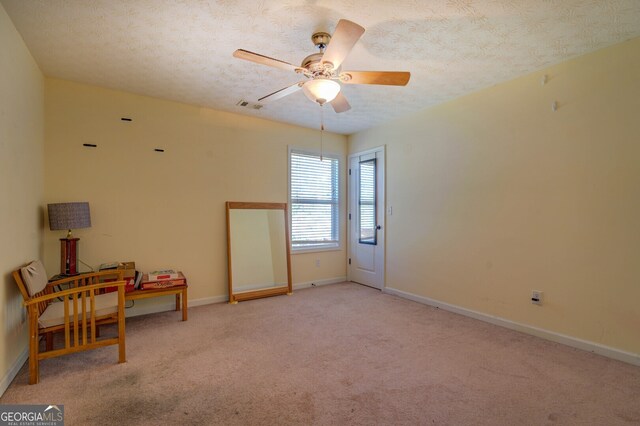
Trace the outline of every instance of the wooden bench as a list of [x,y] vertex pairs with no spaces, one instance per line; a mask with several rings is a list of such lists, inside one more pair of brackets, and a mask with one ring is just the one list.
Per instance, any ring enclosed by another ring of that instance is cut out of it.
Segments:
[[170,295],[175,295],[176,302],[176,306],[175,310],[178,311],[182,308],[182,320],[186,322],[188,318],[187,309],[188,300],[187,293],[188,284],[169,287],[131,291],[125,293],[125,300],[135,300]]

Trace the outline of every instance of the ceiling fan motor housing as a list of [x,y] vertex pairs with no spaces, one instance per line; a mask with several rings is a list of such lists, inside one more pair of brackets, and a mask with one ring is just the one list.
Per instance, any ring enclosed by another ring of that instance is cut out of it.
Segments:
[[322,62],[324,51],[331,39],[331,35],[325,32],[316,32],[310,37],[315,46],[319,48],[321,52],[307,56],[302,62],[301,67],[306,69],[313,74],[313,78],[322,77],[331,78],[334,66],[329,62]]
[[315,75],[318,74],[323,75],[327,71],[331,71],[333,67],[332,64],[324,63],[321,62],[324,53],[315,53],[308,56],[302,61],[301,67],[306,69]]

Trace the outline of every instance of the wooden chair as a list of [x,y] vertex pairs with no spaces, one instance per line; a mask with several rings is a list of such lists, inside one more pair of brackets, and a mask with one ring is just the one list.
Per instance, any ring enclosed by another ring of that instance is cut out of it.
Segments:
[[[125,345],[125,318],[124,314],[125,294],[122,271],[109,271],[97,272],[68,277],[48,283],[46,271],[41,261],[37,260],[22,268],[13,272],[13,276],[21,292],[28,315],[29,331],[29,384],[36,384],[39,380],[39,361],[45,359],[116,344],[119,346],[119,363],[126,362]],[[99,325],[118,323],[117,337],[99,339]],[[54,349],[53,333],[64,332],[64,348]],[[117,292],[104,293],[105,287],[117,287]],[[45,350],[40,352],[40,339],[45,336]],[[115,278],[117,281],[101,282],[106,278]],[[55,291],[64,285],[68,288]]]

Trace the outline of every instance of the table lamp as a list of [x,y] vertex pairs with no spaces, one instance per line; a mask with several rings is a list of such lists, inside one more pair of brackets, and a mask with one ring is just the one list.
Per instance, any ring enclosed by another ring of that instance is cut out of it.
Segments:
[[69,203],[60,203],[48,204],[48,213],[50,230],[68,230],[67,236],[60,239],[61,243],[61,260],[60,275],[77,275],[77,251],[79,238],[72,238],[71,229],[87,228],[91,226],[90,210],[88,202],[71,202]]

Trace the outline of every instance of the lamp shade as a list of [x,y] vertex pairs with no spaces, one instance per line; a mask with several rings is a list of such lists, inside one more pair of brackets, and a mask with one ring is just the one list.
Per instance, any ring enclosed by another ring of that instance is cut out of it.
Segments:
[[340,85],[335,81],[324,78],[319,78],[311,80],[304,83],[303,90],[306,96],[313,101],[322,104],[332,101],[340,91]]
[[83,228],[87,228],[91,226],[90,210],[88,202],[71,202],[69,203],[60,203],[48,204],[49,225],[51,230],[67,230]]

